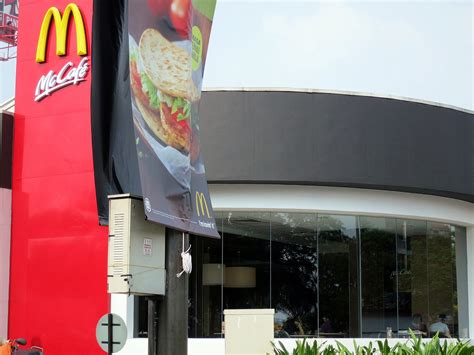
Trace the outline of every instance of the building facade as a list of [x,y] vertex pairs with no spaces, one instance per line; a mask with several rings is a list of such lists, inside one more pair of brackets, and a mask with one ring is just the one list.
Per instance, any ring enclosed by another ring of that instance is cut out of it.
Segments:
[[[360,338],[405,337],[409,328],[417,327],[428,336],[430,327],[442,314],[452,336],[472,338],[474,301],[472,265],[473,261],[473,234],[472,138],[472,113],[432,104],[343,93],[325,93],[313,91],[241,90],[205,91],[202,104],[202,148],[221,240],[192,237],[194,270],[190,277],[189,332],[191,354],[214,348],[217,353],[223,349],[223,310],[237,308],[274,308],[276,336],[287,337]],[[35,148],[26,143],[29,125],[39,123],[25,120],[24,126],[16,126],[14,160],[9,319],[9,337],[24,334],[24,323],[28,323],[27,335],[31,340],[59,353],[69,345],[53,341],[50,332],[70,338],[74,334],[57,323],[69,324],[68,312],[73,309],[86,314],[80,340],[93,348],[94,321],[110,309],[127,319],[129,338],[124,354],[146,352],[146,305],[141,297],[112,295],[110,301],[106,291],[106,227],[98,227],[94,205],[93,180],[61,174],[41,180],[40,186],[23,187],[14,175],[60,161],[70,169],[77,168],[59,151],[48,160],[30,161],[44,141],[38,138]],[[78,118],[84,127],[81,141],[90,142],[88,115]],[[62,126],[40,123],[47,134],[60,135]],[[90,191],[75,197],[79,210],[70,208],[75,191]],[[87,280],[100,286],[94,291],[77,280]],[[88,239],[83,232],[91,228],[98,230]],[[68,272],[82,272],[78,278],[68,279]],[[44,272],[52,278],[37,280]],[[82,154],[90,154],[83,144]],[[51,309],[62,309],[50,316]],[[51,184],[49,179],[65,182]]]
[[[416,329],[425,336],[430,336],[430,328],[441,316],[449,328],[451,337],[472,337],[472,244],[473,220],[472,136],[473,128],[472,113],[457,109],[433,104],[349,93],[328,93],[313,91],[240,89],[206,91],[201,105],[203,146],[212,199],[222,240],[194,238],[192,242],[195,267],[190,279],[189,333],[191,346],[197,349],[203,344],[218,351],[223,349],[223,310],[235,308],[275,308],[275,336],[286,338],[311,337],[322,338],[364,338],[406,337],[409,329]],[[122,314],[132,325],[130,337],[146,337],[146,304],[139,298],[128,298],[113,295],[111,308]],[[146,346],[144,340],[135,339],[134,347]]]
[[[306,90],[230,89],[204,92],[201,104],[201,144],[221,241],[192,237],[194,268],[189,280],[189,353],[223,353],[223,310],[231,308],[275,308],[275,332],[282,337],[367,338],[405,335],[408,328],[418,327],[425,335],[441,315],[452,335],[474,338],[474,120],[472,111],[430,103],[355,94]],[[2,184],[0,268],[0,337],[26,337],[30,344],[44,347],[47,354],[101,354],[95,338],[95,326],[102,315],[112,310],[127,321],[129,339],[123,354],[146,354],[146,314],[142,298],[107,294],[107,228],[98,224],[91,132],[91,77],[86,70],[81,81],[53,92],[36,92],[44,75],[70,65],[79,66],[91,53],[93,2],[88,0],[75,2],[82,14],[87,53],[78,55],[75,40],[67,41],[65,55],[57,55],[51,38],[43,63],[35,61],[39,32],[44,16],[52,5],[64,11],[69,2],[24,2],[21,11],[13,140],[2,133],[2,146],[14,146],[9,184]]]

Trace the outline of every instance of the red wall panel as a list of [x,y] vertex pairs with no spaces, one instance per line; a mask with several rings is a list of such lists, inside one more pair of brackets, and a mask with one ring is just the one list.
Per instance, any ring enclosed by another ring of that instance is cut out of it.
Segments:
[[[17,76],[12,198],[11,278],[9,316],[9,337],[26,337],[30,344],[44,347],[47,354],[102,354],[95,340],[95,327],[98,319],[109,310],[109,298],[106,291],[107,255],[107,229],[98,225],[94,183],[91,141],[90,108],[91,72],[87,76],[85,82],[63,88],[39,102],[34,101],[35,88],[40,77],[50,70],[58,71],[70,60],[77,66],[81,59],[76,52],[76,37],[74,21],[70,20],[66,56],[60,57],[55,54],[56,40],[54,20],[51,25],[48,44],[46,63],[35,63],[35,55],[41,23],[48,8],[54,5],[62,12],[70,0],[25,0],[21,1]],[[77,4],[82,12],[90,56],[92,13],[92,0],[76,0]]]

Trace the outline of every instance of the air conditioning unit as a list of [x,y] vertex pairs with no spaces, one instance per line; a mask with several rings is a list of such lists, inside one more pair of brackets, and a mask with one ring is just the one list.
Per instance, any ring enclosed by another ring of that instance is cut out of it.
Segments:
[[165,295],[165,226],[146,221],[142,199],[133,197],[128,194],[109,196],[109,230],[108,253],[108,293],[143,295]]

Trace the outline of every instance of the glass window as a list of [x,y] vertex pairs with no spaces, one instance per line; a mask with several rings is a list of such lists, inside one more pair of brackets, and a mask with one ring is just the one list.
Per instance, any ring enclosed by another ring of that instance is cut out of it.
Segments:
[[455,251],[452,252],[455,256],[455,267],[453,267],[456,271],[456,276],[455,278],[456,284],[454,288],[456,292],[453,298],[453,305],[454,315],[453,319],[458,321],[458,326],[455,325],[455,335],[461,338],[468,338],[469,334],[469,304],[468,295],[467,262],[467,253],[466,228],[455,226],[451,226],[454,232]]
[[132,301],[133,303],[134,314],[135,318],[133,323],[134,327],[133,338],[148,338],[148,299],[144,296],[134,296]]
[[455,311],[453,306],[457,303],[455,299],[455,255],[454,234],[449,224],[433,222],[427,222],[427,259],[428,281],[428,291],[429,295],[428,304],[429,312],[428,317],[430,336],[439,331],[441,337],[457,333],[457,317],[455,317]]
[[427,336],[428,332],[429,306],[428,302],[429,298],[427,257],[427,250],[426,231],[427,225],[426,221],[408,220],[397,220],[397,271],[399,320],[398,329],[399,334],[408,336],[408,328],[421,336]]
[[358,254],[357,222],[355,216],[320,215],[318,219],[319,271],[319,294],[320,314],[319,337],[360,337],[360,328],[359,303],[360,295],[358,275],[358,265],[359,261]]
[[[191,237],[193,265],[193,271],[190,278],[189,285],[190,308],[189,309],[189,328],[191,337],[218,337],[222,336],[222,327],[221,325],[223,317],[222,309],[222,287],[224,276],[222,262],[222,239],[218,240],[210,238]],[[216,218],[217,225],[222,229],[222,219]]]
[[271,290],[271,307],[275,309],[275,337],[287,337],[297,335],[313,336],[317,335],[319,327],[318,312],[318,254],[316,220],[316,214],[278,213],[272,213],[271,218]]
[[223,305],[224,309],[235,309],[270,308],[270,230],[269,213],[230,212],[223,219],[222,235],[223,243],[223,254],[224,272]]
[[395,219],[375,217],[360,217],[360,239],[361,261],[362,299],[362,337],[376,338],[390,336],[391,332],[397,329],[397,306],[398,301],[397,286],[396,248]]
[[[275,337],[383,337],[390,336],[407,337],[410,328],[423,337],[438,331],[455,336],[468,334],[466,277],[467,273],[465,228],[436,222],[380,217],[329,215],[310,213],[269,212],[219,212],[217,220],[222,240],[192,237],[193,269],[190,279],[189,337],[222,337],[223,310],[235,308],[275,308]],[[147,324],[141,318],[138,324]]]

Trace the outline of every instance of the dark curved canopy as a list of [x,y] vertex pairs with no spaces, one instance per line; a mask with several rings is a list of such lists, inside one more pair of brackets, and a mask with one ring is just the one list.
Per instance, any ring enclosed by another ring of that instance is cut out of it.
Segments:
[[217,183],[268,183],[318,185],[369,188],[431,194],[474,202],[474,115],[465,111],[421,103],[395,99],[332,93],[269,91],[209,91],[203,93],[200,115],[201,123],[201,142],[208,180]]

